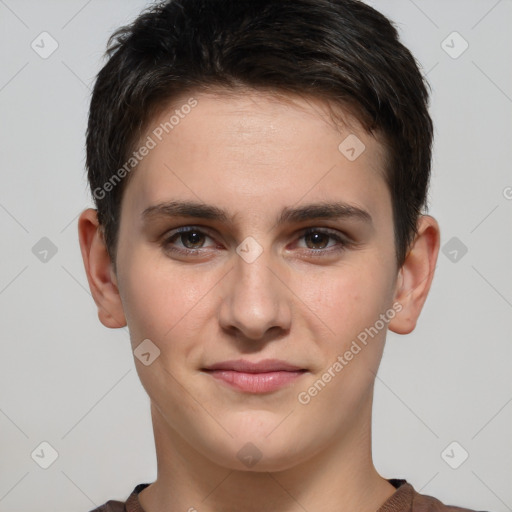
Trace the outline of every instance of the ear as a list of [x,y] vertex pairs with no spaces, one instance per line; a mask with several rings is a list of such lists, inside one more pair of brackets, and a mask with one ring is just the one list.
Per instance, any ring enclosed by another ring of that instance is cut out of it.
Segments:
[[440,232],[438,223],[434,218],[428,215],[422,215],[418,220],[418,232],[403,265],[398,274],[394,300],[401,304],[402,308],[388,324],[389,329],[398,334],[407,334],[413,331],[430,289],[434,274],[440,245]]
[[78,230],[81,252],[90,289],[94,300],[98,308],[98,317],[102,324],[110,328],[121,328],[127,325],[117,284],[117,280],[110,257],[107,250],[102,230],[97,218],[97,210],[89,208],[81,213],[78,222]]

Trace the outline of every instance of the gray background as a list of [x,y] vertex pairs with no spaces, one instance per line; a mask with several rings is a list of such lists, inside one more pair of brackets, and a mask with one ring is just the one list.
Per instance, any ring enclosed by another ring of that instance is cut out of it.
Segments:
[[[84,174],[84,137],[90,89],[101,64],[107,38],[115,28],[132,20],[147,3],[141,0],[94,0],[50,1],[0,0],[0,83],[1,155],[0,224],[2,231],[0,278],[1,351],[0,360],[0,511],[86,511],[112,498],[124,500],[137,483],[153,481],[157,475],[148,401],[135,370],[127,329],[109,330],[100,323],[88,287],[78,243],[77,216],[92,203]],[[374,1],[370,3],[397,23],[403,40],[419,61],[432,86],[432,114],[437,129],[429,213],[440,221],[442,248],[431,292],[415,332],[405,337],[390,332],[375,390],[373,449],[376,467],[385,478],[405,478],[420,491],[450,503],[479,510],[512,511],[512,387],[511,383],[512,337],[512,187],[512,149],[511,0]],[[44,30],[59,44],[54,53],[44,59],[31,48],[32,41],[49,51],[51,40],[40,41]],[[59,455],[47,470],[40,467],[52,455],[42,441],[47,441]],[[57,249],[56,254],[39,252],[50,245],[46,236]],[[451,33],[456,30],[470,46],[460,56],[464,41]],[[463,449],[470,455],[461,465]],[[445,451],[454,440],[458,445]]]

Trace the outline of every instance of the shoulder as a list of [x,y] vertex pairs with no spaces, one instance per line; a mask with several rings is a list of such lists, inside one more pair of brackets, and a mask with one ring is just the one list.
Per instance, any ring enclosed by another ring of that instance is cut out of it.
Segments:
[[138,494],[144,489],[150,485],[150,483],[142,483],[137,485],[136,485],[126,501],[127,502],[123,502],[116,500],[110,500],[104,504],[89,512],[144,512],[141,507],[138,501]]
[[125,512],[126,508],[125,507],[125,502],[122,502],[114,500],[109,500],[109,501],[99,507],[92,510],[89,512]]
[[479,511],[475,509],[471,509],[444,503],[435,497],[417,492],[412,485],[403,479],[389,479],[388,481],[397,489],[393,495],[385,502],[378,512],[490,512],[488,511]]
[[489,512],[487,511],[478,511],[475,509],[471,509],[443,503],[438,499],[429,495],[421,494],[414,490],[413,495],[411,511],[414,512]]

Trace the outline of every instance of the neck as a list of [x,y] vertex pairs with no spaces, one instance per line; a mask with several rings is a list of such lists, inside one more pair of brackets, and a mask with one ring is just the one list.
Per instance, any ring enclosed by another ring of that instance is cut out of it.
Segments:
[[385,501],[395,492],[395,488],[377,473],[372,461],[371,450],[371,399],[361,421],[329,446],[319,448],[316,455],[290,468],[279,471],[243,471],[226,468],[205,457],[170,428],[156,408],[152,406],[152,411],[158,466],[157,480],[139,494],[139,500],[145,512],[161,512],[171,510],[188,512],[240,512],[269,512],[273,511],[292,512],[308,510],[322,510],[326,512],[338,512],[342,510],[357,510],[361,512],[376,512]]

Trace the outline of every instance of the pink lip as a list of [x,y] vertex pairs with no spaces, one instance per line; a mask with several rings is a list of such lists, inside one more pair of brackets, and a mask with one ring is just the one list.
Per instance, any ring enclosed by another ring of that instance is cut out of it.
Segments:
[[262,393],[274,391],[288,384],[302,375],[305,371],[280,371],[264,373],[248,373],[225,370],[206,370],[212,376],[240,390],[252,393]]
[[298,371],[304,369],[299,367],[278,359],[266,359],[256,362],[252,362],[240,359],[241,360],[231,360],[220,362],[204,368],[206,370],[231,370],[239,372],[254,373],[264,373],[280,371]]
[[306,370],[282,361],[274,359],[267,359],[255,363],[243,360],[227,361],[215,364],[203,369],[213,377],[222,381],[240,390],[253,393],[263,393],[276,390],[292,382],[306,372]]

